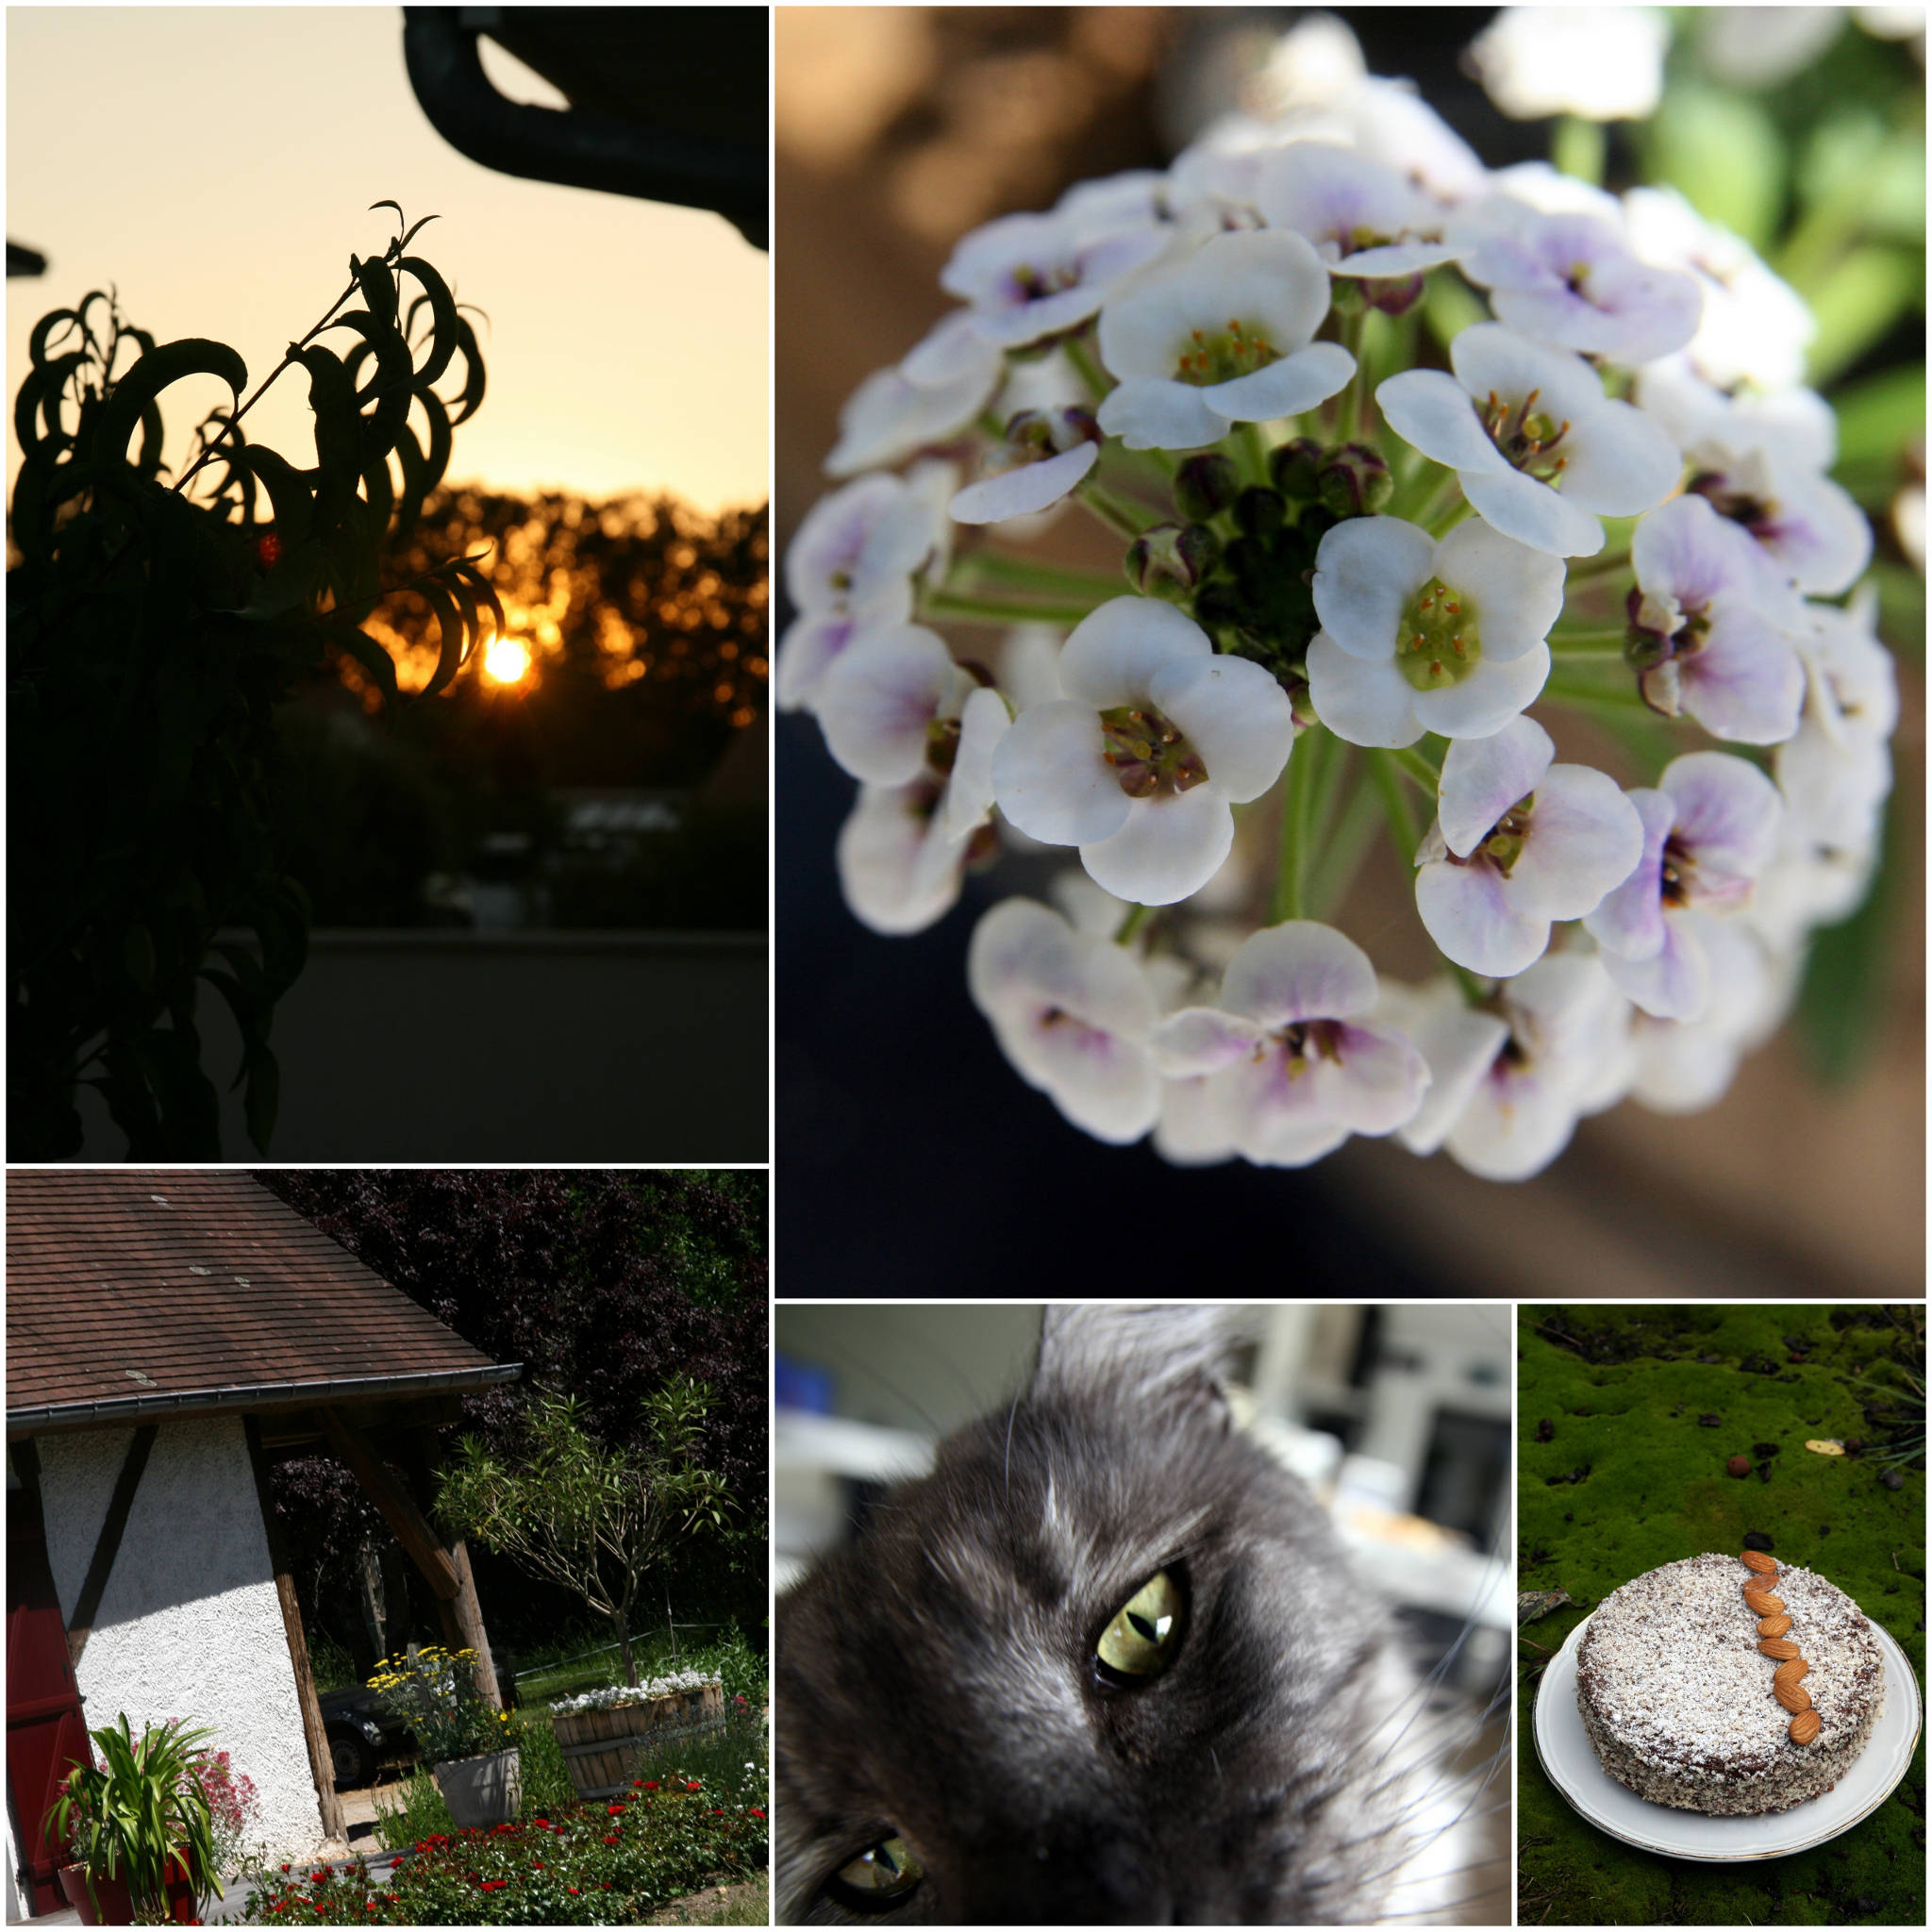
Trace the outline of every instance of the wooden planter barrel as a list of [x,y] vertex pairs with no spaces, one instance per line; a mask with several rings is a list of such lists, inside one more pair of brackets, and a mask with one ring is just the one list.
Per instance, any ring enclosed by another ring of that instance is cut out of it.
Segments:
[[551,1722],[576,1792],[583,1800],[604,1799],[628,1791],[644,1750],[676,1738],[722,1726],[724,1721],[723,1683],[713,1682],[641,1703],[601,1709],[551,1713]]

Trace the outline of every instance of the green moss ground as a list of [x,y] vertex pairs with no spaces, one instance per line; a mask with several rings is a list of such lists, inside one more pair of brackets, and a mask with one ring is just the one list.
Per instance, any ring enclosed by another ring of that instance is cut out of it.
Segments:
[[[1565,1590],[1575,1604],[1524,1626],[1520,1634],[1519,1905],[1522,1924],[1924,1924],[1924,1740],[1906,1778],[1874,1815],[1815,1851],[1745,1867],[1664,1858],[1618,1842],[1583,1822],[1544,1777],[1529,1734],[1540,1663],[1611,1590],[1648,1569],[1705,1551],[1738,1552],[1750,1530],[1770,1535],[1778,1559],[1817,1569],[1890,1633],[1924,1683],[1924,1471],[1921,1454],[1892,1491],[1871,1458],[1807,1453],[1807,1439],[1863,1439],[1877,1450],[1898,1416],[1860,1406],[1881,1397],[1854,1380],[1864,1376],[1905,1390],[1904,1363],[1923,1372],[1923,1313],[1909,1311],[1910,1333],[1876,1308],[1524,1307],[1520,1324],[1519,1590]],[[1724,1463],[1738,1453],[1770,1464],[1769,1479],[1730,1477]],[[1534,1440],[1543,1418],[1555,1424],[1551,1441]]]

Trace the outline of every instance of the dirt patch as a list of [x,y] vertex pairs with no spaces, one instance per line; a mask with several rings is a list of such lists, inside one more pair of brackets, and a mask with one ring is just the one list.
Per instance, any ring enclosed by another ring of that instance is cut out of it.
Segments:
[[647,1915],[641,1924],[669,1925],[745,1924],[767,1925],[770,1922],[768,1876],[761,1875],[754,1880],[708,1886],[702,1891],[672,1903]]

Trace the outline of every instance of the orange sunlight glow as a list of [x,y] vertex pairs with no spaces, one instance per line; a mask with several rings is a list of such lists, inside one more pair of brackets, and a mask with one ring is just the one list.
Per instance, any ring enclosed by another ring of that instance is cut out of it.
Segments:
[[531,656],[528,644],[520,639],[504,636],[491,637],[485,650],[484,671],[491,679],[499,684],[514,684],[524,676],[530,667]]

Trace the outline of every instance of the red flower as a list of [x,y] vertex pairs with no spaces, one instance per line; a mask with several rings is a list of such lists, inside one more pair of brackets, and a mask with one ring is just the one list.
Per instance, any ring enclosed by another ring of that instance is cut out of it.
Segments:
[[608,1808],[608,1815],[615,1816],[621,1815],[625,1808],[624,1804],[610,1804]]
[[285,1862],[279,1869],[284,1874],[288,1874],[291,1870],[291,1866]]
[[538,1828],[551,1829],[548,1819],[540,1817],[532,1821]]
[[620,1842],[620,1834],[612,1834],[606,1835],[604,1841],[608,1844],[614,1844]]
[[567,1890],[571,1895],[577,1895],[579,1888],[570,1887]]
[[271,530],[258,539],[255,547],[258,562],[265,568],[273,567],[281,558],[282,546],[279,538]]
[[648,1790],[656,1790],[660,1788],[658,1781],[643,1781],[643,1789]]
[[762,1809],[756,1807],[751,1807],[749,1815],[758,1819],[763,1820],[766,1814]]
[[724,1814],[723,1810],[719,1808],[714,1808],[712,1816],[724,1816]]
[[541,1862],[533,1862],[533,1869],[540,1871],[544,1869]]

